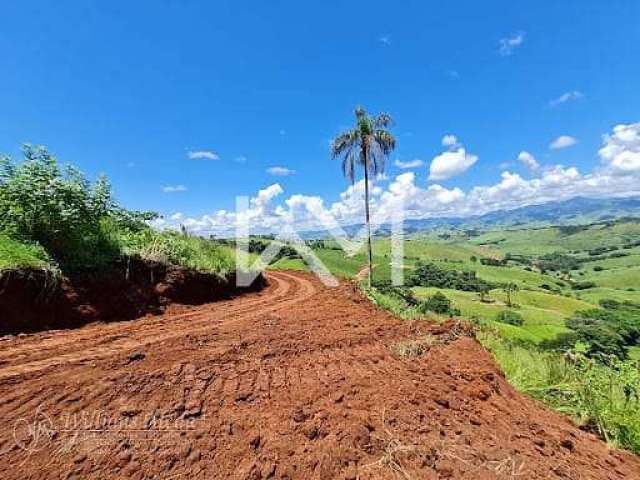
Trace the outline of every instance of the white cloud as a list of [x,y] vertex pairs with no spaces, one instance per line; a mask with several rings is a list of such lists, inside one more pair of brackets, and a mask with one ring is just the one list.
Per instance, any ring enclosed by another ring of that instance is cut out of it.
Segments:
[[561,135],[552,142],[549,146],[550,149],[554,150],[567,148],[572,146],[578,143],[577,139],[571,136],[565,135]]
[[391,43],[391,39],[389,35],[382,35],[384,36],[380,36],[378,40],[379,40],[380,43],[386,46],[389,46]]
[[535,172],[539,171],[540,167],[538,162],[532,154],[526,151],[521,151],[518,156],[518,160],[530,170],[530,171]]
[[397,167],[401,169],[405,169],[418,168],[424,166],[424,162],[419,159],[415,159],[410,161],[406,161],[396,160],[394,163]]
[[604,146],[599,151],[599,155],[603,163],[615,174],[635,174],[640,173],[640,122],[626,125],[621,124],[614,127],[613,133],[605,135],[603,139]]
[[208,160],[219,160],[219,156],[211,150],[192,150],[187,152],[188,159],[195,160],[203,159]]
[[436,181],[445,180],[463,173],[476,163],[479,158],[475,155],[468,153],[460,143],[455,135],[445,135],[442,140],[442,145],[450,149],[434,157],[430,165],[430,169],[429,180]]
[[247,162],[247,157],[242,155],[237,157],[233,160],[237,163],[239,163],[243,164]]
[[276,176],[289,176],[295,174],[295,170],[280,166],[273,166],[275,167],[271,167],[266,170],[269,174]]
[[509,37],[500,39],[499,44],[500,44],[499,53],[503,56],[509,56],[513,54],[514,50],[522,44],[524,40],[525,32],[520,32]]
[[285,133],[287,133],[285,129],[280,129],[279,132],[280,135],[283,136],[287,134]]
[[179,184],[181,185],[170,185],[162,187],[162,191],[165,193],[176,193],[185,192],[188,190],[186,186]]
[[580,91],[574,90],[575,91],[570,91],[563,94],[557,98],[554,99],[549,102],[549,106],[554,107],[558,106],[567,102],[578,100],[584,96]]
[[[415,172],[405,172],[388,181],[370,184],[372,214],[390,217],[403,208],[406,218],[428,218],[448,216],[463,217],[547,202],[564,200],[579,196],[593,197],[632,196],[640,195],[640,123],[616,126],[610,134],[604,136],[603,145],[599,152],[603,166],[589,173],[582,173],[576,168],[557,165],[539,169],[535,178],[526,179],[511,171],[502,172],[498,181],[492,184],[476,186],[465,191],[460,188],[447,188],[438,184],[421,184]],[[249,201],[249,209],[241,214],[249,221],[254,233],[279,232],[288,224],[303,230],[323,228],[321,219],[328,225],[362,224],[364,216],[364,181],[360,180],[343,191],[334,203],[326,204],[320,196],[295,194],[278,201],[285,191],[276,183],[261,190]],[[179,213],[172,216],[167,220],[159,219],[153,222],[155,228],[179,228],[180,223],[192,232],[205,235],[211,233],[222,235],[233,235],[238,216],[235,212],[220,210],[198,218],[188,218]],[[458,155],[460,149],[444,153]]]

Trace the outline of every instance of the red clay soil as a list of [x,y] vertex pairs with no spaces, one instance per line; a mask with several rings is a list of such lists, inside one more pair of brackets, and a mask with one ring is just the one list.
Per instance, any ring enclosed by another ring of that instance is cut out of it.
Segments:
[[[98,274],[87,273],[70,277],[62,276],[54,277],[45,270],[23,270],[7,272],[0,275],[0,335],[15,334],[65,328],[76,328],[91,322],[134,319],[148,313],[160,314],[167,305],[175,303],[197,305],[225,298],[230,298],[239,293],[233,277],[226,279],[184,268],[133,258],[116,263],[110,270]],[[259,278],[252,286],[254,290],[264,287],[263,279]]]
[[[640,479],[640,459],[611,448],[591,434],[580,430],[567,419],[522,396],[507,383],[489,354],[457,323],[442,326],[402,322],[370,305],[350,284],[328,289],[307,274],[278,272],[269,275],[269,286],[261,292],[198,307],[177,308],[164,314],[128,322],[90,325],[76,330],[13,337],[0,341],[0,479],[72,478],[245,479],[629,479]],[[396,347],[409,339],[423,338],[429,331],[432,346],[422,356],[399,357]]]

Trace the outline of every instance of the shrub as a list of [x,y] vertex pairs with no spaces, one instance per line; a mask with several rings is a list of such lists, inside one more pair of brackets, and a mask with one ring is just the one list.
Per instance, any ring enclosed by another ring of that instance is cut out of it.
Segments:
[[436,292],[435,294],[419,304],[418,308],[421,313],[432,312],[439,314],[460,315],[460,313],[458,309],[452,307],[451,301],[441,292]]
[[522,315],[517,312],[510,310],[505,310],[497,313],[496,320],[499,322],[517,326],[523,325],[524,319]]
[[116,223],[127,229],[147,228],[144,221],[155,217],[153,213],[127,211],[113,200],[110,184],[105,177],[100,177],[93,185],[76,167],[61,168],[54,157],[45,148],[25,145],[23,149],[24,162],[17,164],[13,163],[9,157],[0,157],[0,232],[21,241],[40,243],[56,260],[73,267],[84,266],[91,267],[103,260],[118,254],[118,249],[108,229]]
[[578,282],[574,282],[572,285],[572,289],[577,290],[583,290],[593,288],[597,286],[595,282],[591,281],[582,281]]

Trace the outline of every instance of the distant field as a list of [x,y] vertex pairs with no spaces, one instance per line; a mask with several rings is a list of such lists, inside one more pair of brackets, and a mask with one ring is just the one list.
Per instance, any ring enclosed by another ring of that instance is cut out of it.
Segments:
[[477,245],[485,244],[497,248],[506,253],[532,254],[536,255],[560,251],[565,252],[580,250],[586,250],[603,246],[622,245],[629,241],[640,238],[640,222],[622,222],[611,225],[598,225],[586,226],[574,233],[563,233],[562,229],[558,227],[531,228],[496,230],[488,232],[470,239],[470,243]]
[[461,312],[463,317],[474,318],[489,322],[494,326],[502,330],[510,337],[532,340],[537,343],[541,341],[554,338],[560,333],[568,331],[564,324],[565,320],[573,313],[578,310],[594,308],[594,305],[575,299],[540,292],[528,291],[516,292],[513,296],[513,301],[518,307],[512,308],[523,316],[525,323],[520,327],[502,324],[495,321],[496,316],[502,311],[510,309],[506,306],[505,293],[497,289],[489,293],[490,303],[481,302],[478,294],[474,292],[463,292],[457,290],[419,287],[415,287],[414,291],[417,298],[424,299],[439,291],[445,294]]

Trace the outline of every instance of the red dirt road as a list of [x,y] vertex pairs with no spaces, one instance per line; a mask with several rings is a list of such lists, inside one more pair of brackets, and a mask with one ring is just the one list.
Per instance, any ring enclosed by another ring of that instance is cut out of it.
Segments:
[[[564,418],[521,396],[505,381],[488,353],[473,339],[444,327],[404,323],[371,306],[349,284],[327,289],[307,274],[278,272],[268,274],[270,285],[262,292],[199,307],[176,308],[162,315],[128,322],[92,325],[73,331],[52,332],[0,340],[0,479],[74,478],[243,479],[510,479],[640,479],[640,461],[631,455],[612,450],[594,436],[579,430]],[[428,330],[439,341],[421,357],[401,358],[390,348],[399,342],[424,335]]]

